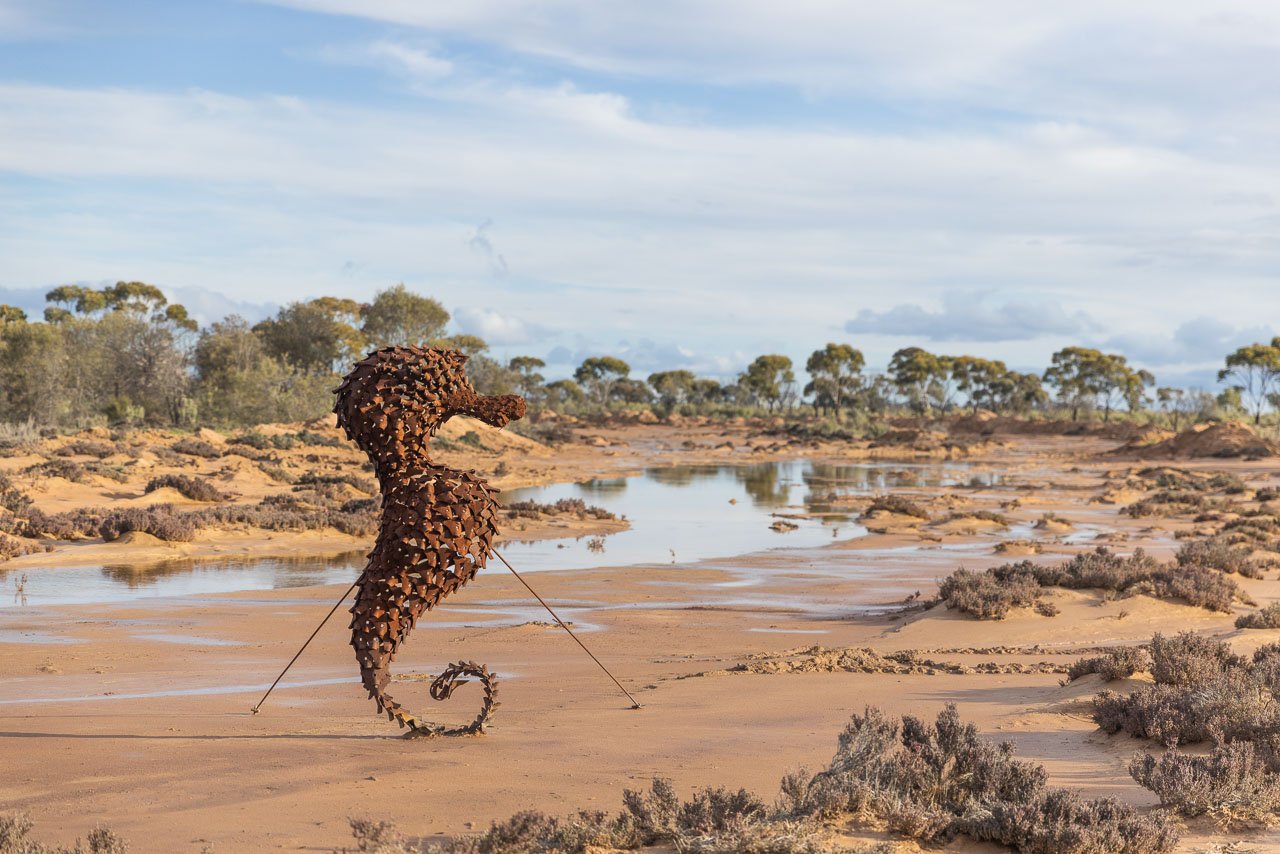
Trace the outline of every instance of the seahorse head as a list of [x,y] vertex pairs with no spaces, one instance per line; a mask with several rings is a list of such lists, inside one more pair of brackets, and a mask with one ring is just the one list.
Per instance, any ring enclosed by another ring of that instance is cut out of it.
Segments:
[[515,395],[489,396],[476,394],[465,372],[466,354],[458,350],[397,346],[376,350],[357,362],[338,387],[335,411],[339,424],[350,439],[366,452],[381,472],[397,468],[410,461],[428,461],[427,444],[443,423],[455,415],[468,415],[500,428],[525,414],[525,400]]

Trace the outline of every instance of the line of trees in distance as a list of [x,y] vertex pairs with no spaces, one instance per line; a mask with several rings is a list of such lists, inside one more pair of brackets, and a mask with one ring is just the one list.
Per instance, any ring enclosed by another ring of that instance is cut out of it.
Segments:
[[828,343],[807,357],[803,384],[788,355],[761,354],[733,380],[723,381],[676,369],[635,377],[626,361],[606,354],[585,359],[570,377],[549,381],[542,375],[547,363],[533,355],[497,360],[480,337],[447,333],[450,315],[440,303],[398,285],[378,292],[370,302],[324,297],[292,303],[255,325],[233,315],[201,329],[182,305],[170,304],[159,288],[140,282],[121,282],[101,289],[70,285],[49,290],[43,320],[32,320],[15,307],[0,304],[0,423],[25,422],[64,428],[102,424],[189,426],[204,424],[228,426],[309,419],[329,412],[336,378],[373,347],[410,343],[452,347],[467,351],[472,382],[484,393],[521,393],[534,407],[578,414],[649,408],[657,414],[783,414],[809,411],[838,421],[909,413],[928,415],[978,409],[1023,416],[1041,413],[1068,417],[1158,414],[1174,426],[1211,417],[1250,417],[1259,424],[1267,411],[1280,410],[1280,338],[1243,347],[1225,356],[1218,394],[1158,386],[1151,372],[1131,366],[1123,355],[1073,345],[1057,351],[1043,373],[1013,371],[1000,361],[965,355],[944,355],[909,346],[894,353],[885,372],[867,372],[863,353],[848,343]]

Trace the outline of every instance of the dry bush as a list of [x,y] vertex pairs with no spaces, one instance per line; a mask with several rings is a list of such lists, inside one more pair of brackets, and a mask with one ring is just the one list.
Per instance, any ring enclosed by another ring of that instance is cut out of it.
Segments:
[[1171,638],[1156,634],[1151,642],[1151,672],[1157,684],[1125,695],[1105,691],[1094,698],[1094,719],[1106,733],[1123,732],[1136,737],[1154,739],[1167,746],[1207,741],[1269,741],[1280,732],[1280,707],[1272,688],[1280,671],[1280,646],[1260,649],[1251,662],[1232,653],[1228,645],[1185,632]]
[[1226,825],[1241,823],[1271,823],[1280,809],[1280,777],[1269,771],[1267,762],[1254,744],[1246,741],[1218,745],[1208,756],[1189,756],[1171,749],[1158,758],[1145,754],[1137,754],[1128,766],[1131,776],[1141,785],[1157,794],[1162,804],[1187,817],[1210,815]]
[[617,520],[616,515],[600,507],[586,504],[584,500],[579,498],[563,498],[551,503],[542,503],[531,500],[512,502],[504,506],[509,518],[537,518],[543,515],[571,515],[581,518],[590,518],[602,520]]
[[91,483],[90,476],[99,476],[121,483],[127,481],[127,476],[121,467],[108,465],[97,461],[77,462],[65,459],[56,459],[33,465],[23,470],[24,475],[39,477],[58,477],[73,482],[83,484]]
[[512,423],[508,429],[524,437],[549,446],[555,446],[573,443],[577,439],[571,429],[565,425],[551,422],[533,423],[526,419]]
[[349,473],[330,475],[323,475],[312,472],[308,472],[297,478],[295,488],[325,484],[346,484],[359,491],[370,495],[379,493],[378,484],[370,479]]
[[1230,741],[1264,739],[1280,725],[1280,708],[1269,688],[1247,672],[1236,670],[1216,676],[1195,685],[1156,685],[1138,690],[1127,696],[1105,691],[1094,698],[1094,719],[1106,733],[1122,732],[1135,737],[1152,739],[1168,747],[1217,739]]
[[896,495],[876,496],[863,515],[865,516],[878,511],[910,516],[927,521],[930,517],[928,512],[914,502],[902,496]]
[[35,423],[32,418],[24,422],[0,422],[0,456],[15,456],[22,453],[34,452],[39,446],[42,436],[42,431]]
[[1199,567],[1174,567],[1155,571],[1147,578],[1130,585],[1124,592],[1131,594],[1145,594],[1162,599],[1180,599],[1190,605],[1220,612],[1230,612],[1236,599],[1252,605],[1252,600],[1242,591],[1235,582],[1216,571]]
[[1151,665],[1151,659],[1147,650],[1139,645],[1132,647],[1120,647],[1100,656],[1080,659],[1069,668],[1064,684],[1068,683],[1089,674],[1099,674],[1106,682],[1130,677],[1139,672],[1149,672]]
[[993,572],[1001,580],[1030,573],[1041,586],[1054,586],[1072,589],[1098,589],[1122,592],[1160,568],[1161,564],[1138,549],[1129,557],[1118,556],[1105,547],[1099,547],[1093,551],[1080,553],[1064,563],[1047,565],[1024,561],[995,568]]
[[1262,568],[1250,558],[1249,550],[1234,547],[1215,538],[1185,543],[1179,550],[1176,557],[1177,564],[1182,567],[1201,567],[1218,570],[1227,573],[1233,573],[1252,578],[1263,578]]
[[1221,509],[1224,505],[1223,501],[1211,499],[1197,493],[1184,491],[1165,491],[1145,498],[1128,507],[1123,512],[1133,518],[1181,516],[1196,513],[1203,513]]
[[192,539],[199,527],[195,522],[192,514],[179,512],[170,504],[159,504],[144,508],[128,508],[111,512],[100,524],[99,533],[104,540],[111,541],[131,532],[145,533],[169,542],[186,542]]
[[1166,490],[1182,490],[1200,492],[1225,492],[1229,494],[1238,494],[1246,489],[1244,482],[1237,475],[1227,472],[1205,473],[1170,467],[1149,467],[1138,471],[1138,477],[1152,483],[1155,487]]
[[221,450],[209,442],[191,437],[184,437],[170,446],[170,450],[178,454],[209,459],[217,459],[223,455]]
[[88,440],[74,440],[53,453],[59,456],[69,456],[80,455],[91,456],[101,459],[117,453],[119,449],[113,444]]
[[32,505],[32,500],[27,494],[17,487],[7,475],[0,473],[0,507],[16,515],[24,514]]
[[281,467],[267,463],[259,462],[258,467],[262,472],[274,481],[291,485],[297,482],[297,476]]
[[1247,661],[1233,653],[1229,644],[1203,637],[1191,631],[1186,631],[1170,637],[1157,633],[1153,636],[1150,647],[1152,666],[1150,671],[1157,684],[1176,685],[1194,685],[1229,671],[1244,668]]
[[1239,616],[1235,623],[1236,628],[1249,629],[1273,629],[1280,628],[1280,602],[1274,602],[1266,607],[1254,612]]
[[144,491],[150,493],[162,488],[172,488],[191,500],[214,502],[227,500],[229,496],[223,493],[215,486],[206,479],[194,478],[176,474],[166,474],[149,480]]
[[1272,501],[1280,498],[1280,487],[1271,486],[1262,488],[1256,491],[1254,497],[1256,501],[1263,502]]
[[1112,800],[1086,800],[1066,790],[1047,788],[1044,768],[1014,759],[1012,744],[996,744],[980,737],[973,725],[963,725],[953,704],[931,726],[907,715],[898,725],[871,708],[863,715],[854,715],[839,739],[838,750],[829,767],[811,778],[797,773],[783,780],[783,799],[795,814],[833,816],[844,814],[876,817],[898,833],[927,842],[941,843],[963,835],[982,841],[995,841],[1032,854],[1151,854],[1170,850],[1177,842],[1177,828],[1163,815],[1139,816],[1131,807]]
[[1009,519],[1001,514],[987,510],[978,510],[965,512],[952,512],[938,522],[943,524],[947,522],[976,520],[989,521],[1007,528],[1010,524]]
[[361,850],[389,854],[418,851],[445,854],[504,854],[508,852],[564,852],[568,854],[598,850],[632,849],[652,845],[671,845],[680,852],[767,854],[789,852],[818,854],[825,849],[819,844],[824,831],[814,822],[771,813],[764,803],[744,790],[706,789],[696,793],[690,801],[682,802],[667,779],[654,778],[649,791],[625,791],[623,812],[612,815],[602,811],[581,811],[569,817],[552,817],[536,811],[524,811],[493,825],[479,837],[459,837],[414,849],[385,822],[351,822]]
[[1164,599],[1180,599],[1191,605],[1228,613],[1236,600],[1250,602],[1235,582],[1217,571],[1194,566],[1182,567],[1165,566],[1138,549],[1129,558],[1116,555],[1104,546],[1093,551],[1082,553],[1063,563],[1047,565],[1025,560],[996,567],[981,573],[961,569],[940,583],[939,598],[951,606],[982,619],[1002,619],[1011,608],[1035,604],[1041,588],[1054,586],[1070,589],[1096,589],[1128,595],[1145,594]]
[[318,447],[343,447],[345,444],[341,438],[336,435],[321,433],[309,430],[304,430],[293,435],[299,443],[307,446]]
[[107,512],[99,508],[85,508],[49,515],[33,507],[24,514],[6,519],[0,518],[0,527],[7,533],[24,537],[40,539],[73,540],[93,538],[99,536],[98,530]]
[[242,445],[258,450],[287,450],[297,447],[300,443],[296,435],[286,434],[278,434],[270,436],[254,431],[227,439],[229,445]]
[[1041,594],[1040,585],[1030,575],[1018,575],[999,580],[991,570],[979,573],[960,568],[940,583],[939,597],[949,607],[974,616],[979,619],[1003,619],[1012,608],[1032,606]]
[[32,544],[23,542],[0,532],[0,562],[46,550],[46,548]]
[[127,854],[128,847],[124,841],[108,829],[99,827],[89,833],[87,847],[78,838],[71,848],[56,846],[50,847],[29,838],[30,832],[34,825],[26,814],[2,814],[0,818],[0,854]]

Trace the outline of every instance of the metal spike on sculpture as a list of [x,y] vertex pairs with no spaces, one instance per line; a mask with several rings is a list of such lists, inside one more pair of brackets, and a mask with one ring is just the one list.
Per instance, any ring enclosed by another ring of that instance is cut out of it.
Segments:
[[465,372],[466,355],[456,350],[410,347],[381,348],[358,362],[338,387],[335,410],[339,426],[372,460],[383,496],[380,531],[366,567],[356,583],[357,595],[351,614],[352,641],[365,687],[381,712],[410,730],[409,735],[466,734],[482,731],[496,704],[495,678],[485,666],[472,662],[453,663],[430,684],[431,697],[446,700],[464,676],[475,676],[485,691],[481,712],[469,725],[447,728],[421,719],[389,695],[390,664],[420,616],[472,579],[491,557],[498,505],[488,484],[472,471],[460,471],[433,463],[428,455],[428,441],[450,416],[467,415],[499,428],[525,415],[525,401],[516,395],[486,396],[476,394]]

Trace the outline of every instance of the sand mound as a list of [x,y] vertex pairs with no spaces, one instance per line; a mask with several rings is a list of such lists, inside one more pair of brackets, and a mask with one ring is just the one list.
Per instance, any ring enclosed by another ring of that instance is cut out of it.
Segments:
[[1140,429],[1131,423],[1119,421],[1109,423],[1060,420],[1027,419],[1009,416],[999,416],[983,410],[978,413],[957,417],[947,424],[948,431],[953,435],[975,435],[985,436],[1008,435],[1055,436],[1092,436],[1104,438],[1132,439]]
[[872,447],[896,446],[926,447],[931,448],[939,446],[946,439],[946,435],[939,432],[922,429],[896,429],[883,434],[875,440]]
[[168,544],[156,537],[148,533],[140,531],[129,531],[111,542],[118,545],[147,546],[167,546]]
[[1249,426],[1238,422],[1228,422],[1196,425],[1170,438],[1152,443],[1133,439],[1111,453],[1121,455],[1130,455],[1140,459],[1255,457],[1275,456],[1280,449],[1276,444],[1260,436]]

